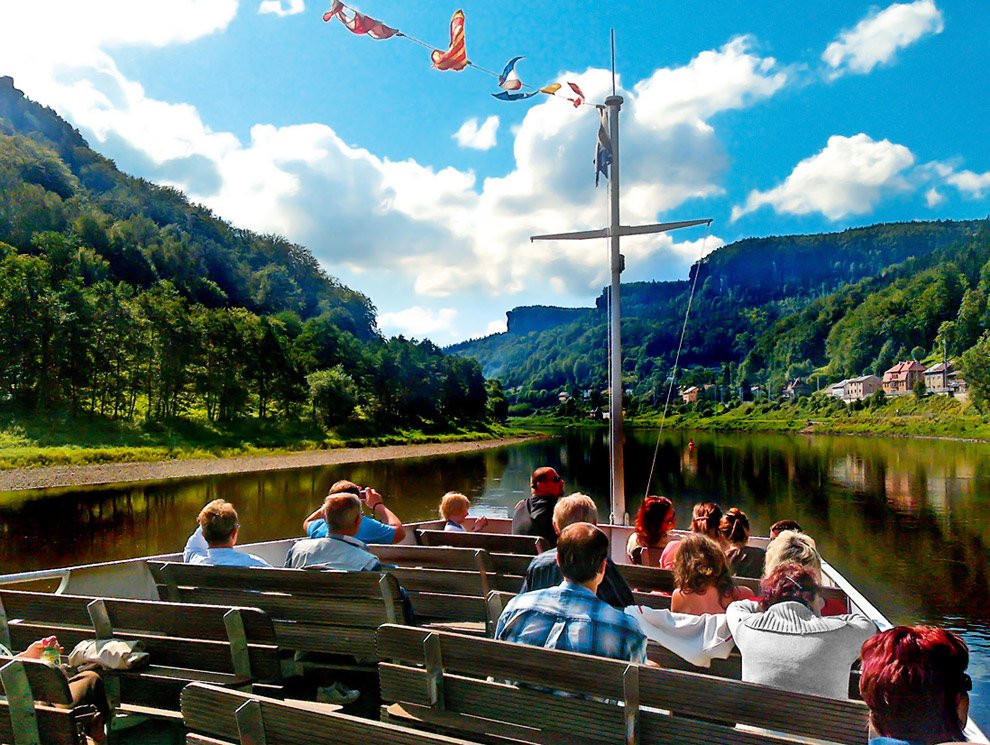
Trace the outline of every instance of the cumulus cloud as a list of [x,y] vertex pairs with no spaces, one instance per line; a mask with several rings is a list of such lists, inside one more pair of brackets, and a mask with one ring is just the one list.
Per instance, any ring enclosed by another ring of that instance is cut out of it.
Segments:
[[950,174],[945,178],[945,182],[953,186],[966,196],[973,199],[981,199],[990,189],[990,172],[979,174],[969,170],[965,170]]
[[503,333],[507,331],[507,321],[504,317],[500,319],[494,320],[488,323],[484,335],[486,336],[494,334]]
[[479,126],[478,119],[473,117],[465,121],[453,137],[461,147],[479,150],[488,150],[496,146],[496,135],[500,122],[498,116],[490,116]]
[[926,35],[942,33],[944,26],[943,15],[932,0],[917,0],[911,3],[895,3],[885,9],[871,14],[858,23],[853,29],[844,32],[826,48],[821,58],[831,70],[830,76],[834,78],[846,73],[868,73],[877,65],[889,62],[898,50],[911,45]]
[[258,7],[258,14],[271,14],[282,17],[300,14],[305,11],[305,4],[304,0],[263,0]]
[[881,199],[890,194],[910,189],[904,172],[914,164],[915,158],[908,148],[887,140],[875,141],[864,133],[850,137],[832,135],[822,151],[798,163],[782,184],[768,191],[751,191],[743,205],[733,207],[732,216],[733,221],[763,206],[770,206],[779,213],[800,215],[819,212],[833,221],[852,214],[865,214],[871,211]]
[[930,209],[938,206],[945,202],[945,196],[938,191],[935,187],[931,187],[926,191],[925,196],[926,204]]
[[400,334],[407,337],[418,338],[431,337],[436,338],[438,334],[446,335],[451,337],[455,336],[452,325],[457,316],[457,311],[452,308],[442,308],[435,310],[418,306],[414,306],[398,311],[379,314],[379,326],[386,334],[395,335]]

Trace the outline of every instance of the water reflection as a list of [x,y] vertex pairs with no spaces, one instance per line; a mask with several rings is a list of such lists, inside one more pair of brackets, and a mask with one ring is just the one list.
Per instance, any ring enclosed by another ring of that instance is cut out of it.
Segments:
[[[895,622],[933,622],[962,631],[972,647],[976,719],[990,722],[987,708],[981,706],[990,680],[990,583],[987,542],[990,535],[990,446],[971,443],[870,438],[692,433],[666,433],[658,444],[655,432],[635,431],[628,434],[626,453],[629,511],[633,514],[644,493],[656,450],[652,492],[665,494],[674,501],[680,523],[685,525],[694,502],[712,500],[747,511],[756,532],[764,534],[776,519],[795,518],[817,539],[824,555]],[[241,541],[248,542],[299,534],[303,518],[318,504],[332,482],[343,477],[376,487],[386,495],[390,507],[406,521],[435,517],[439,496],[454,488],[472,497],[475,513],[503,516],[529,491],[529,475],[537,465],[553,465],[566,477],[568,491],[582,491],[596,498],[603,515],[608,515],[608,449],[604,430],[578,431],[514,447],[450,456],[116,487],[4,494],[0,500],[0,564],[4,572],[58,566],[178,550],[193,527],[194,517],[205,502],[218,496],[234,502],[241,516]],[[689,436],[695,440],[695,450],[687,450]]]

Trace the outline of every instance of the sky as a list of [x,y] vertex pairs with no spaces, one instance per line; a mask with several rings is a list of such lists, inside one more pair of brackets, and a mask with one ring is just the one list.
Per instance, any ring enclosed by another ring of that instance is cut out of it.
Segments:
[[[607,188],[595,187],[593,159],[599,118],[594,106],[574,106],[561,95],[511,102],[496,101],[497,79],[478,70],[432,70],[429,50],[399,36],[383,41],[353,34],[336,19],[322,20],[330,0],[87,0],[0,0],[0,69],[30,98],[53,108],[125,172],[175,187],[238,227],[279,234],[309,248],[328,272],[372,298],[384,334],[431,339],[440,346],[505,329],[505,311],[520,305],[590,306],[608,279],[606,241],[530,243],[532,234],[600,228],[608,223]],[[890,221],[984,218],[990,215],[990,126],[985,95],[990,88],[990,3],[980,0],[925,0],[888,4],[838,0],[826,3],[708,2],[411,2],[360,0],[357,9],[439,49],[447,49],[451,13],[464,9],[468,58],[497,73],[512,56],[523,55],[515,70],[526,85],[576,82],[590,103],[601,103],[611,90],[609,31],[615,29],[617,90],[622,97],[620,151],[623,225],[712,217],[712,226],[624,240],[625,281],[685,279],[690,265],[721,245],[752,236],[816,233]]]

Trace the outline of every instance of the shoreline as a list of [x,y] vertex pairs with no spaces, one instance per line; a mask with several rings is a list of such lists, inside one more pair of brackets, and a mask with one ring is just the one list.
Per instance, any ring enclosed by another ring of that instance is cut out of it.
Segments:
[[109,463],[74,466],[52,466],[17,468],[0,472],[0,492],[94,486],[284,470],[364,462],[467,453],[518,444],[536,438],[530,435],[486,440],[347,448],[258,456],[239,456],[209,459],[183,459],[148,462]]

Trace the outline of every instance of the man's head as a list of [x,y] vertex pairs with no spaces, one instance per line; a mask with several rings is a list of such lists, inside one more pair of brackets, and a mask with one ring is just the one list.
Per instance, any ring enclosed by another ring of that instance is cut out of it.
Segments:
[[531,487],[533,496],[556,497],[558,498],[564,495],[564,481],[552,467],[539,467],[533,473],[531,479]]
[[352,494],[361,498],[361,487],[352,481],[344,480],[339,480],[330,487],[329,495],[344,494]]
[[233,546],[236,542],[236,535],[239,527],[238,516],[232,504],[221,499],[217,499],[207,504],[199,513],[198,521],[208,545],[212,548]]
[[575,493],[558,500],[554,508],[552,522],[555,530],[559,535],[563,529],[575,523],[582,522],[597,525],[598,515],[596,506],[592,499],[586,495],[579,493]]
[[329,533],[353,536],[358,532],[361,518],[361,503],[358,497],[349,492],[328,495],[324,503],[324,515]]
[[560,534],[557,546],[557,560],[561,573],[566,579],[579,584],[599,584],[604,573],[609,547],[608,539],[604,532],[594,525],[584,522],[580,522],[567,526]]
[[803,530],[797,521],[789,519],[785,519],[776,522],[771,526],[769,536],[771,540],[777,538],[783,531],[791,531],[800,532]]

